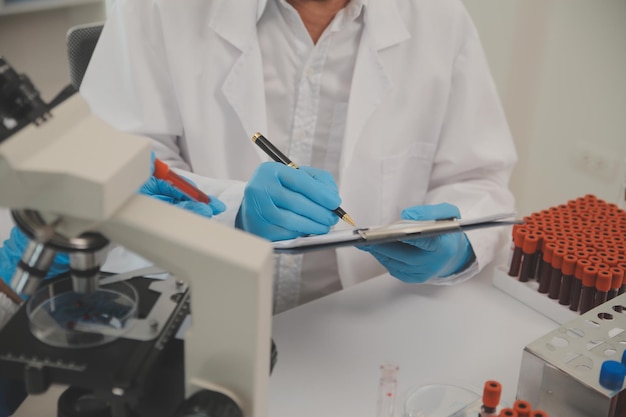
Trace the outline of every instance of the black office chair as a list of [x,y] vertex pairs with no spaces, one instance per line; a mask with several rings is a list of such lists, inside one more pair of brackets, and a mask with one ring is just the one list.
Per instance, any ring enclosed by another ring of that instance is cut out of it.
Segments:
[[101,22],[75,26],[69,29],[66,38],[70,75],[70,80],[73,87],[78,90],[80,86],[93,52],[97,43],[103,28],[104,24]]

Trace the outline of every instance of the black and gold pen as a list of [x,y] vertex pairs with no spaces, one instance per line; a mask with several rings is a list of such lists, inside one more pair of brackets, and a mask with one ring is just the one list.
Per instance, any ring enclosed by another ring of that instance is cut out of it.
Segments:
[[[277,148],[265,137],[260,133],[258,132],[253,135],[252,140],[257,145],[271,158],[275,161],[296,169],[299,167],[293,162]],[[332,211],[341,219],[354,227],[356,227],[354,220],[340,206]]]

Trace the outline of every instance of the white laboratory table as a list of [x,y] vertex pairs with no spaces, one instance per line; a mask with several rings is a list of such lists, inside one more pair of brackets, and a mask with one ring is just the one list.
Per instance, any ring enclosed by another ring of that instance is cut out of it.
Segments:
[[[381,363],[390,362],[399,365],[396,416],[401,416],[404,397],[413,388],[431,382],[470,386],[480,391],[486,380],[495,379],[503,384],[503,401],[511,404],[515,397],[522,353],[524,346],[557,327],[557,324],[492,286],[492,267],[487,267],[481,274],[466,282],[455,286],[410,285],[384,275],[275,316],[273,324],[273,336],[278,348],[278,360],[270,381],[269,417],[344,417],[348,416],[375,417]],[[62,391],[52,388],[46,395],[28,398],[14,417],[56,416],[56,396]]]

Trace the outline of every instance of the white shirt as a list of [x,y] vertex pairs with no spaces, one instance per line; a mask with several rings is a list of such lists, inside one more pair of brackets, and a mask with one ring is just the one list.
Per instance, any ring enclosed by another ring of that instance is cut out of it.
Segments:
[[[362,11],[363,0],[353,0],[338,13],[315,44],[296,10],[284,0],[270,0],[267,5],[256,27],[262,55],[266,100],[268,111],[268,138],[299,165],[309,165],[329,172],[338,179],[340,155],[347,114],[347,106],[357,50],[363,27]],[[341,288],[334,249],[303,255],[282,255],[280,261],[277,294],[283,294],[277,309],[288,308],[333,292]],[[285,291],[288,286],[294,287],[293,291]]]

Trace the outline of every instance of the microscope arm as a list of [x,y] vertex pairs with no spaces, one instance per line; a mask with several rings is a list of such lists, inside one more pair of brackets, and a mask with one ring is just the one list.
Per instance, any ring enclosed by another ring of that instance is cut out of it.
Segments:
[[272,294],[273,284],[271,245],[265,241],[226,226],[145,196],[136,195],[109,219],[98,225],[98,230],[110,239],[127,247],[188,282],[191,288],[191,310],[192,324],[185,334],[185,364],[186,398],[201,388],[225,393],[236,401],[246,416],[261,416],[266,414],[270,363]]

